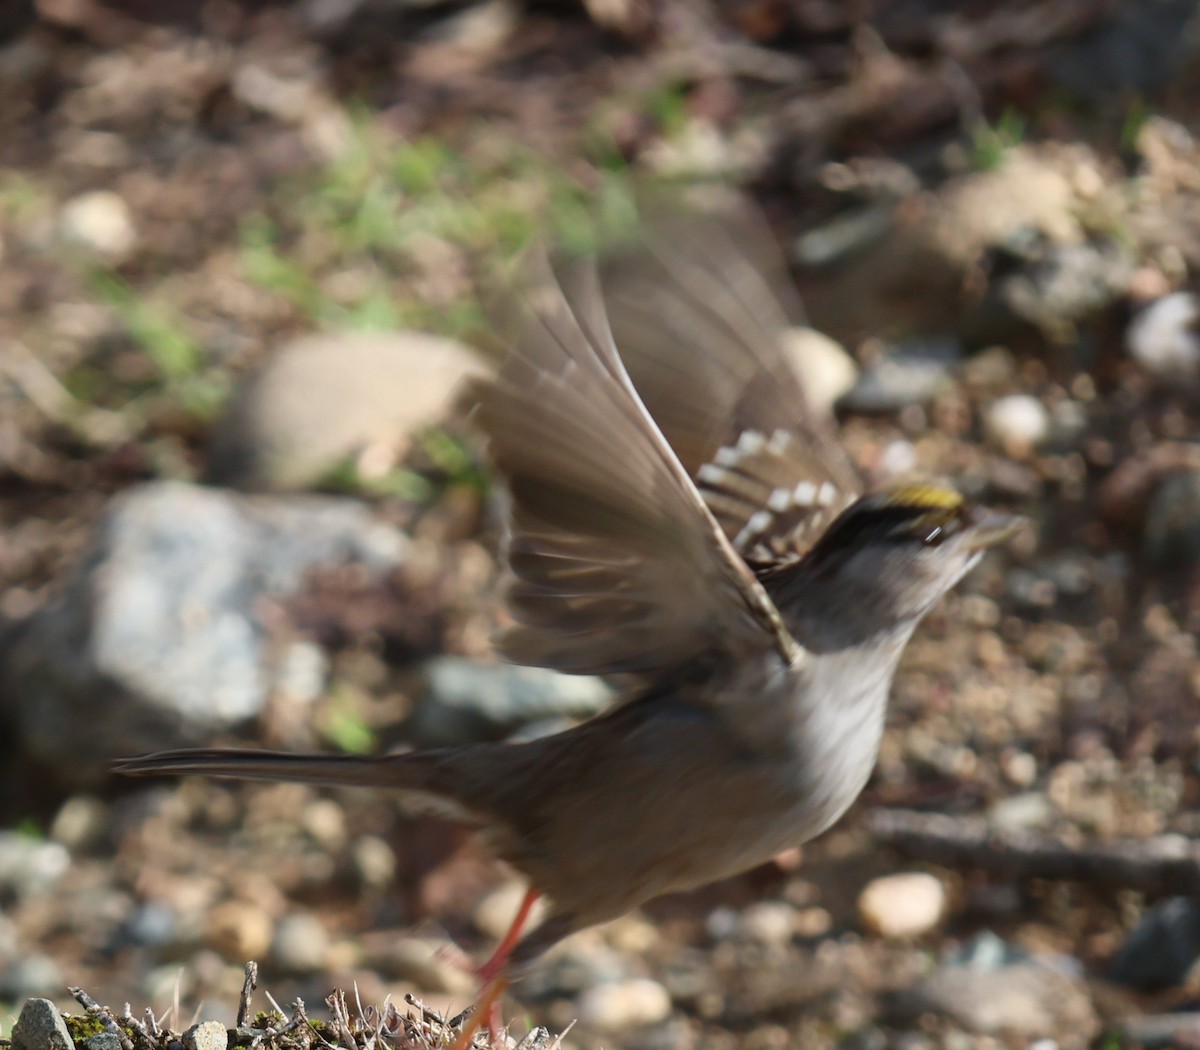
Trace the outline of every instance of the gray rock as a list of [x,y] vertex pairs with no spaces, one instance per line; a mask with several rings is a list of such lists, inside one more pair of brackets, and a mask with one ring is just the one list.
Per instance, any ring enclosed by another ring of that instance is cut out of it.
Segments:
[[1154,490],[1146,516],[1142,542],[1143,553],[1150,562],[1162,568],[1179,568],[1193,565],[1200,560],[1200,472],[1185,472],[1167,475]]
[[1114,1033],[1120,1040],[1120,1045],[1134,1045],[1147,1050],[1185,1046],[1193,1046],[1200,1035],[1200,1012],[1189,1011],[1179,1013],[1157,1014],[1124,1018],[1115,1024]]
[[104,1031],[86,1038],[82,1042],[82,1050],[121,1050],[121,1040],[114,1032]]
[[13,1050],[74,1050],[74,1045],[62,1016],[52,1001],[44,998],[31,998],[25,1002],[11,1033]]
[[395,441],[443,419],[452,407],[463,380],[487,371],[480,357],[460,343],[417,332],[347,333],[307,337],[279,349],[261,373],[249,380],[233,400],[228,415],[215,426],[210,471],[212,480],[246,489],[296,489],[315,483],[342,460],[376,441]]
[[917,1014],[929,1012],[943,1016],[972,1031],[987,1034],[1005,1033],[1023,1037],[1045,1037],[1068,1033],[1088,1037],[1098,1028],[1096,1015],[1086,989],[1081,982],[1055,969],[1033,962],[1022,962],[995,968],[958,964],[942,967],[905,993],[905,1005]]
[[374,521],[364,505],[341,499],[249,497],[178,483],[152,483],[119,496],[98,529],[89,550],[54,601],[21,626],[0,669],[0,702],[8,704],[22,747],[69,783],[83,785],[101,781],[112,758],[167,746],[203,743],[215,732],[256,716],[275,684],[264,659],[263,599],[296,592],[310,570],[355,562],[378,575],[403,562],[406,537]]
[[186,1050],[227,1050],[228,1042],[228,1035],[227,1030],[223,1024],[214,1020],[210,1020],[193,1025],[183,1033],[183,1042]]
[[49,890],[66,872],[70,864],[70,854],[64,846],[56,842],[46,842],[17,832],[0,831],[0,888],[22,895],[38,890]]
[[911,405],[926,402],[949,379],[952,369],[962,356],[962,347],[953,339],[943,338],[900,345],[867,366],[855,385],[842,400],[843,407],[859,412],[892,412]]
[[642,1027],[663,1022],[670,1016],[672,1005],[668,991],[658,982],[644,978],[634,978],[626,980],[589,987],[579,999],[578,1008],[581,1023],[596,1030],[616,1033],[634,1027]]
[[446,656],[429,661],[424,667],[426,690],[409,721],[408,732],[417,743],[427,746],[445,746],[480,740],[501,739],[525,724],[554,717],[587,718],[602,709],[611,699],[611,690],[599,679],[583,676],[566,675],[544,669],[482,663],[458,657]]
[[329,955],[330,940],[325,928],[314,916],[303,913],[285,916],[277,924],[271,946],[271,956],[279,967],[290,973],[316,973],[325,967]]
[[1036,261],[997,283],[995,294],[1000,303],[1014,315],[1048,332],[1061,332],[1064,324],[1083,319],[1107,306],[1126,292],[1134,274],[1134,263],[1130,255],[1114,242],[1084,242],[1043,246],[1036,254]]
[[1200,371],[1200,307],[1194,294],[1187,292],[1175,292],[1152,302],[1133,318],[1127,331],[1127,347],[1132,358],[1157,378],[1165,380],[1194,378]]
[[1110,966],[1109,977],[1115,982],[1142,990],[1153,991],[1181,985],[1200,956],[1200,902],[1186,897],[1175,897],[1158,904],[1147,912],[1116,954]]
[[16,960],[0,973],[0,1001],[20,1001],[31,997],[59,993],[65,988],[65,982],[57,963],[46,955],[30,954]]

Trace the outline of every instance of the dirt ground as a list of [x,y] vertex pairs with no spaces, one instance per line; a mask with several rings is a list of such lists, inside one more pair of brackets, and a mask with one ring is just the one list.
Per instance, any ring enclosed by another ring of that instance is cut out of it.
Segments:
[[[1200,791],[1200,401],[1195,312],[1158,339],[1179,351],[1133,351],[1133,320],[1170,294],[1190,294],[1200,260],[1199,17],[1195,4],[1027,0],[1017,3],[616,0],[579,3],[205,0],[37,0],[0,9],[0,647],[57,592],[114,495],[146,480],[210,477],[214,432],[234,391],[279,346],[310,331],[414,329],[479,341],[478,277],[540,230],[571,240],[597,205],[642,182],[716,180],[742,187],[766,213],[791,263],[810,324],[838,340],[869,375],[892,347],[952,346],[946,366],[921,394],[853,395],[839,413],[847,446],[869,475],[899,457],[983,500],[1030,516],[1030,534],[990,559],[924,623],[898,674],[880,763],[864,796],[836,829],[795,856],[587,934],[513,992],[514,1037],[541,1023],[574,1047],[921,1047],[1188,1045],[1186,1033],[1155,1044],[1133,1021],[1198,1011],[1200,941],[1177,924],[1150,951],[1185,955],[1176,980],[1114,980],[1112,964],[1153,905],[1174,894],[1194,896]],[[196,1015],[232,1023],[245,960],[259,959],[263,986],[284,1006],[300,994],[315,1018],[335,985],[376,1004],[409,991],[453,1014],[472,996],[455,945],[482,958],[507,878],[458,831],[402,816],[372,793],[198,782],[77,787],[5,733],[0,823],[36,844],[66,848],[63,872],[0,883],[0,1028],[6,1034],[25,996],[46,993],[67,1009],[69,983],[112,1005],[151,1006],[180,1031]],[[356,496],[420,541],[421,564],[379,588],[326,578],[281,612],[281,634],[319,643],[333,683],[305,726],[277,704],[235,739],[284,746],[329,744],[351,711],[379,748],[403,743],[418,664],[441,653],[479,655],[495,605],[496,528],[477,488],[452,483],[426,447],[399,456],[424,496],[329,478],[305,486]],[[988,1024],[913,992],[950,960],[980,951],[987,934],[1013,959],[1056,959],[1036,1022]],[[912,938],[873,933],[858,902],[870,880],[902,870],[933,872],[945,893],[944,917]],[[924,831],[889,847],[878,815],[896,810],[953,817],[948,848]],[[1025,859],[961,842],[980,817]],[[1194,859],[1164,876],[1151,860],[1168,835]],[[1149,843],[1123,867],[1102,851],[1119,843]],[[629,994],[616,1008],[587,991],[612,985]],[[1056,868],[1046,842],[1084,859]]]

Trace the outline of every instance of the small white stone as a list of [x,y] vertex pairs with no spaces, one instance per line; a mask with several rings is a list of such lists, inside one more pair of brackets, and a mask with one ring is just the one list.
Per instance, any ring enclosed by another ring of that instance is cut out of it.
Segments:
[[858,366],[840,344],[820,331],[806,327],[793,327],[784,334],[783,347],[785,355],[798,375],[810,408],[821,413],[830,413],[838,399],[852,388],[857,380]]
[[738,926],[738,931],[742,938],[765,945],[784,945],[790,940],[795,930],[796,914],[794,908],[785,902],[775,901],[763,901],[751,905],[742,912]]
[[1045,440],[1050,431],[1050,419],[1048,411],[1039,399],[1026,394],[1015,394],[1000,398],[991,404],[986,411],[984,423],[989,437],[998,445],[1007,449],[1033,449]]
[[271,954],[277,965],[291,973],[315,973],[325,968],[330,949],[329,937],[323,925],[311,915],[295,914],[282,918],[276,928],[271,948]]
[[[472,917],[475,928],[491,939],[498,941],[507,933],[521,906],[527,887],[520,881],[514,880],[502,884],[485,894],[476,904]],[[543,899],[538,898],[523,929],[527,932],[540,923],[545,911]]]
[[88,192],[73,198],[64,205],[59,222],[60,235],[67,241],[83,245],[103,256],[115,260],[125,257],[132,249],[136,241],[136,232],[128,205],[119,195],[110,191],[99,190]]
[[906,873],[882,877],[870,882],[861,893],[858,902],[859,913],[864,926],[873,933],[888,939],[901,939],[919,936],[933,929],[943,916],[946,906],[946,893],[941,883],[935,876],[925,873]]
[[671,1001],[668,992],[660,983],[644,978],[636,978],[617,982],[597,985],[588,988],[580,997],[578,1005],[580,1022],[590,1028],[608,1032],[621,1032],[631,1028],[649,1026],[666,1020],[671,1015]]
[[218,1021],[207,1021],[193,1025],[183,1033],[183,1044],[186,1050],[226,1050],[228,1043],[228,1035],[224,1024]]
[[1200,308],[1194,295],[1188,292],[1176,292],[1158,299],[1140,312],[1131,322],[1127,334],[1127,346],[1132,357],[1151,374],[1163,379],[1195,377],[1200,371],[1200,335],[1197,331],[1197,321],[1200,316]]

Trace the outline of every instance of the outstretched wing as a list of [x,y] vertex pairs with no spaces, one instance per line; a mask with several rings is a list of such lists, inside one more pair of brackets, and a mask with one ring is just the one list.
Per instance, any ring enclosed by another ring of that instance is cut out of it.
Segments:
[[772,602],[717,525],[692,482],[639,399],[615,347],[592,268],[576,267],[557,282],[545,267],[542,282],[524,299],[510,351],[495,378],[478,384],[475,418],[487,437],[492,458],[507,482],[511,497],[509,610],[517,624],[500,637],[501,650],[514,661],[577,673],[654,675],[684,668],[689,672],[734,653],[774,652],[782,662],[794,663],[801,650],[785,629]]
[[798,374],[784,351],[787,328],[801,319],[801,311],[784,262],[762,218],[749,205],[727,203],[720,210],[702,213],[671,208],[646,216],[640,242],[612,257],[604,271],[605,295],[622,359],[645,405],[700,490],[727,537],[747,560],[763,562],[796,555],[836,513],[862,492],[860,478],[836,438],[832,419],[808,403]]

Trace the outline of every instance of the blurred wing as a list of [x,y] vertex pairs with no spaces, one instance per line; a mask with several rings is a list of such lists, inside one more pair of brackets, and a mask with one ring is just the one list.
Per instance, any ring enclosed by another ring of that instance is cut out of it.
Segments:
[[801,655],[767,595],[730,545],[640,401],[618,356],[592,269],[576,269],[559,284],[552,277],[529,298],[509,354],[496,379],[479,385],[476,418],[487,436],[493,461],[507,480],[512,499],[509,608],[516,624],[499,639],[502,651],[512,660],[580,674],[652,674],[736,653],[774,651],[789,664]]
[[808,405],[799,378],[783,351],[786,328],[800,320],[801,310],[784,263],[762,218],[748,205],[707,214],[666,211],[648,217],[644,241],[613,259],[605,269],[605,292],[616,340],[634,386],[728,537],[746,558],[774,558],[778,543],[762,543],[763,510],[772,494],[780,511],[771,520],[799,545],[828,522],[827,508],[844,506],[861,492],[861,480],[837,440],[832,420]]

